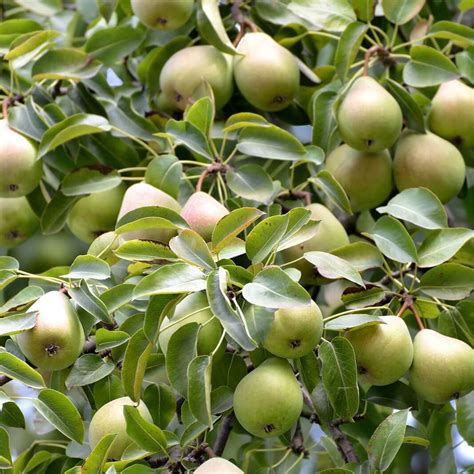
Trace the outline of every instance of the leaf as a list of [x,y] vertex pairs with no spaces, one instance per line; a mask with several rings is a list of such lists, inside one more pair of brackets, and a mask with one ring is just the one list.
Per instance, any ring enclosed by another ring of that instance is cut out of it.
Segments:
[[[16,310],[34,301],[44,294],[44,290],[40,287],[31,285],[23,289],[13,296],[0,307],[0,314],[3,314],[13,310]],[[0,261],[0,267],[4,267],[9,266],[8,259],[3,266]],[[16,263],[11,262],[13,267]],[[7,259],[11,257],[5,257]]]
[[103,191],[115,188],[123,182],[117,170],[111,168],[99,166],[91,167],[81,168],[68,174],[63,180],[61,187],[63,194],[67,196],[72,196],[81,195]]
[[158,384],[149,385],[146,389],[143,396],[143,400],[148,407],[152,416],[154,423],[161,428],[165,430],[175,415],[176,411],[176,400],[175,395],[171,387],[163,382]]
[[130,335],[127,332],[118,330],[108,330],[103,328],[99,328],[96,332],[96,352],[108,350],[121,345],[128,341],[130,339]]
[[16,334],[33,328],[36,325],[38,313],[34,311],[30,312],[22,313],[0,318],[0,336],[4,336]]
[[471,392],[456,400],[456,417],[457,427],[461,436],[470,446],[474,446],[474,391]]
[[383,257],[377,248],[373,244],[361,241],[359,242],[354,242],[339,248],[330,253],[343,259],[352,265],[359,273],[373,268],[383,267]]
[[0,256],[0,269],[5,270],[15,270],[19,269],[19,262],[15,258],[8,256]]
[[205,270],[211,270],[216,268],[216,265],[204,239],[196,232],[190,229],[186,229],[178,233],[180,234],[170,240],[169,245],[172,251],[180,258],[186,262],[204,269]]
[[69,273],[63,276],[64,278],[77,279],[87,279],[104,280],[110,278],[110,268],[108,264],[100,258],[90,255],[79,255],[71,265]]
[[339,78],[344,82],[351,66],[357,56],[360,47],[368,27],[367,25],[359,22],[354,22],[347,26],[341,35],[337,47],[334,60]]
[[449,300],[459,300],[468,296],[474,289],[474,269],[455,263],[445,263],[429,270],[423,274],[420,280],[420,288],[424,293],[434,297]]
[[387,295],[383,289],[374,285],[368,284],[365,288],[355,287],[349,287],[344,290],[341,299],[345,306],[350,309],[367,307],[368,306],[373,306],[379,303],[385,299]]
[[98,472],[102,472],[104,465],[108,458],[108,453],[112,444],[117,436],[114,432],[103,436],[89,455],[84,463],[81,468],[81,474],[95,474]]
[[384,471],[389,468],[402,445],[404,438],[409,409],[399,411],[388,416],[377,428],[371,437],[369,441],[367,450],[370,464],[373,469]]
[[319,361],[314,351],[312,351],[301,358],[297,359],[297,363],[298,371],[303,382],[309,393],[312,393],[315,388],[320,382]]
[[169,119],[166,125],[166,132],[174,136],[179,144],[182,144],[192,151],[210,160],[214,159],[208,140],[201,130],[191,123],[184,121],[177,121],[173,119]]
[[313,126],[312,137],[312,143],[322,148],[326,152],[328,152],[330,147],[330,141],[333,130],[336,128],[336,123],[333,112],[333,105],[338,96],[337,92],[330,90],[326,91],[315,93],[315,97],[312,101],[312,122]]
[[384,16],[390,21],[398,25],[405,24],[417,15],[423,7],[425,3],[425,0],[405,0],[401,1],[397,0],[382,0],[382,5]]
[[95,295],[91,291],[87,285],[86,280],[82,280],[79,287],[73,287],[67,291],[76,304],[100,320],[107,323],[113,323],[113,319],[104,303]]
[[12,68],[19,69],[23,67],[40,56],[46,51],[54,46],[53,40],[58,36],[58,32],[54,31],[39,31],[21,35],[12,42],[9,50],[5,57],[5,59],[9,60]]
[[65,196],[59,188],[55,193],[45,208],[41,216],[41,227],[43,234],[53,234],[59,232],[64,226],[70,210],[79,199],[77,196],[71,197]]
[[21,410],[15,402],[6,402],[1,405],[0,414],[0,424],[11,427],[25,429],[25,419],[23,414]]
[[471,27],[451,21],[438,21],[432,25],[429,31],[429,35],[435,36],[433,37],[451,40],[457,45],[466,48],[474,44],[474,31]]
[[353,314],[348,314],[331,320],[327,322],[324,326],[326,330],[342,331],[374,325],[383,323],[384,321],[377,316],[370,314],[355,313]]
[[0,469],[8,468],[11,466],[12,460],[10,448],[10,441],[8,431],[2,427],[0,427]]
[[5,352],[0,352],[0,373],[10,378],[18,380],[28,386],[37,389],[45,388],[45,383],[42,376],[25,362],[21,360],[11,353]]
[[187,398],[191,412],[198,421],[208,426],[212,429],[213,423],[211,413],[211,386],[212,356],[203,355],[197,357],[191,361],[188,367],[188,394]]
[[24,34],[33,32],[38,31],[42,29],[40,24],[35,21],[28,19],[11,19],[2,21],[0,28],[0,51],[2,54],[6,54],[11,44],[15,39]]
[[172,311],[175,305],[181,300],[181,296],[169,295],[155,295],[150,298],[145,314],[144,324],[143,328],[146,336],[151,343],[155,344],[158,338],[161,324],[165,314]]
[[320,188],[329,199],[331,201],[340,209],[345,212],[352,214],[352,209],[348,197],[346,193],[340,184],[328,170],[323,170],[318,172],[316,176],[312,180],[317,187]]
[[254,164],[248,164],[239,167],[239,168],[229,170],[226,174],[226,181],[229,188],[237,195],[244,198],[254,200],[265,204],[269,204],[274,192],[273,184],[271,178],[265,170],[261,166]]
[[89,385],[110,375],[115,370],[115,365],[112,360],[103,360],[98,354],[85,354],[78,358],[68,375],[65,381],[65,384],[68,390],[72,387]]
[[148,165],[145,174],[145,182],[167,193],[176,199],[178,197],[180,182],[181,182],[183,167],[175,155],[161,155],[158,157],[153,159]]
[[400,381],[398,381],[392,384],[383,386],[372,386],[368,391],[366,397],[368,401],[375,404],[392,408],[399,410],[411,408],[416,409],[418,404],[417,400],[417,396],[413,389],[406,384]]
[[203,132],[205,136],[209,136],[212,127],[214,122],[214,117],[215,113],[213,101],[212,102],[211,98],[206,96],[199,99],[190,106],[185,112],[184,119],[194,125]]

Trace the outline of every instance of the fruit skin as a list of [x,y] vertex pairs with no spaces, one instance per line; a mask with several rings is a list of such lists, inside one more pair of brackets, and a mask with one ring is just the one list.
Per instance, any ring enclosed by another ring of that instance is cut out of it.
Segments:
[[[305,252],[316,251],[330,252],[339,247],[349,244],[349,238],[344,228],[333,213],[327,208],[320,204],[312,204],[305,207],[312,212],[311,220],[320,220],[317,231],[312,238],[302,243],[284,250],[281,253],[285,262],[289,262],[302,257]],[[301,281],[308,284],[315,283],[316,279],[314,276],[314,266],[309,262],[305,260],[301,260],[291,265],[301,271]]]
[[422,399],[435,404],[446,404],[450,399],[462,397],[474,389],[474,350],[467,344],[460,340],[443,335],[433,330],[424,329],[417,334],[414,341],[414,356],[413,363],[410,373],[410,385]]
[[19,197],[27,195],[37,187],[41,179],[42,173],[42,165],[41,161],[36,161],[37,152],[35,146],[25,137],[9,127],[7,120],[0,120],[0,197]]
[[213,230],[218,221],[228,214],[230,213],[223,205],[211,196],[203,192],[195,192],[186,202],[181,212],[181,216],[184,218],[191,228],[202,236],[204,240],[209,241],[211,240]]
[[162,69],[160,76],[160,88],[170,103],[174,104],[177,109],[183,110],[192,103],[193,93],[202,96],[197,89],[207,82],[213,90],[216,109],[222,108],[231,98],[233,91],[233,83],[232,60],[231,56],[222,53],[211,45],[199,45],[180,50],[167,61]]
[[0,198],[0,247],[10,248],[19,245],[34,234],[39,225],[39,219],[33,211],[25,197],[19,197],[15,198]]
[[126,187],[123,184],[105,191],[94,193],[80,199],[72,208],[69,213],[67,222],[69,228],[74,235],[84,242],[91,243],[100,235],[114,229],[117,218],[125,191]]
[[320,309],[313,300],[310,306],[304,306],[289,308],[279,309],[275,312],[273,321],[263,343],[263,347],[274,355],[284,358],[299,358],[304,356],[311,352],[318,344],[321,338],[323,330],[323,318]]
[[244,472],[234,464],[227,460],[223,458],[219,457],[211,458],[198,467],[194,472],[194,474],[244,474]]
[[396,187],[400,191],[413,187],[426,187],[436,194],[442,203],[446,203],[458,194],[462,187],[465,179],[466,171],[465,163],[461,154],[454,145],[440,137],[431,133],[425,134],[407,133],[402,136],[397,145],[393,166]]
[[16,335],[15,339],[21,350],[28,360],[39,368],[49,370],[61,370],[73,364],[81,354],[85,340],[84,332],[76,312],[69,299],[66,295],[58,291],[50,291],[39,298],[27,311],[32,312],[37,311],[37,321],[35,326],[31,329]]
[[[159,341],[160,348],[162,349],[163,353],[167,353],[168,344],[171,337],[179,328],[189,323],[193,323],[203,324],[208,322],[213,316],[205,293],[204,292],[193,293],[187,296],[177,305],[171,318],[166,318],[163,322],[160,330]],[[222,328],[217,318],[215,318],[199,330],[197,349],[199,355],[209,354],[214,350],[218,343],[222,333]],[[183,321],[172,326],[168,329],[166,329],[168,325],[182,319]],[[186,318],[184,317],[192,313],[196,313],[191,316]]]
[[454,80],[442,83],[432,101],[432,107],[428,117],[428,124],[431,131],[437,135],[456,144],[462,144],[468,147],[474,147],[474,135],[472,132],[474,129],[474,89],[470,87],[458,80]]
[[134,13],[140,20],[144,24],[150,28],[165,31],[174,30],[185,24],[191,16],[193,12],[194,4],[194,0],[131,0],[131,6]]
[[359,372],[359,380],[378,386],[388,385],[397,381],[409,370],[413,359],[413,344],[407,327],[403,319],[397,316],[380,316],[384,323],[360,328],[346,333],[346,337],[351,343],[354,349]]
[[327,158],[325,164],[327,170],[337,179],[348,195],[352,209],[355,212],[372,209],[381,204],[390,196],[393,187],[392,176],[392,161],[388,150],[372,153],[356,150],[345,143],[331,152]]
[[237,49],[242,54],[234,56],[234,76],[239,91],[250,104],[263,111],[278,111],[287,107],[298,93],[300,73],[297,61],[289,51],[277,43],[268,34],[257,32],[245,34],[239,43]]
[[[123,406],[135,406],[136,404],[128,397],[122,397],[111,401],[102,406],[93,416],[89,428],[89,444],[93,450],[102,437],[108,434],[118,434],[111,446],[108,455],[108,459],[120,459],[124,451],[132,442],[126,432],[126,422],[123,410]],[[153,421],[148,409],[143,402],[137,408],[143,418],[152,423]]]
[[356,80],[344,98],[337,112],[337,118],[340,134],[346,143],[357,150],[374,152],[383,150],[393,145],[400,135],[403,123],[402,112],[396,100],[374,79],[366,76]]
[[300,416],[303,406],[303,399],[300,387],[287,360],[276,358],[270,358],[265,361],[241,380],[236,388],[234,395],[234,411],[238,421],[245,430],[257,437],[264,438],[281,435],[290,429]]

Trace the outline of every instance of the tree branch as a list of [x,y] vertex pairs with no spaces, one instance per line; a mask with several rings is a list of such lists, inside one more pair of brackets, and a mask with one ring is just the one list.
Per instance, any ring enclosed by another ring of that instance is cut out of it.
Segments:
[[214,444],[213,450],[216,456],[221,456],[225,448],[228,439],[235,422],[235,415],[233,411],[223,419],[222,425]]
[[337,423],[333,422],[329,424],[329,429],[330,433],[338,448],[345,462],[348,463],[352,462],[357,463],[359,462],[357,455],[351,442],[348,438],[339,428]]

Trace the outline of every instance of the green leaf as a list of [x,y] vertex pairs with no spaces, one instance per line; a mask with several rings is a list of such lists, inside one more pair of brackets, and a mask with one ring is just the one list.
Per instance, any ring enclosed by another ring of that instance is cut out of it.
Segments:
[[377,248],[373,245],[369,243],[360,241],[349,244],[339,248],[331,252],[334,255],[343,259],[352,265],[359,273],[373,268],[378,268],[383,266],[383,257]]
[[226,181],[229,188],[237,195],[244,198],[254,200],[265,204],[269,204],[274,192],[273,184],[271,178],[265,170],[261,166],[254,164],[248,164],[239,167],[239,168],[229,170],[226,174]]
[[103,328],[99,328],[96,332],[96,352],[108,350],[121,345],[128,341],[130,339],[130,335],[127,332],[118,330],[108,330]]
[[313,182],[337,207],[348,214],[352,214],[352,211],[348,197],[345,191],[340,184],[328,170],[320,170],[312,180]]
[[425,0],[406,0],[402,1],[394,0],[382,0],[382,6],[384,15],[387,19],[393,23],[400,25],[405,24],[417,15],[423,7],[425,3]]
[[333,105],[338,96],[337,92],[329,90],[321,92],[317,91],[313,97],[315,97],[312,101],[312,122],[313,126],[312,137],[312,143],[322,148],[325,152],[329,152],[331,136],[336,127],[336,123],[333,112]]
[[143,328],[146,336],[151,343],[155,344],[158,338],[159,330],[165,314],[169,314],[173,310],[175,305],[181,300],[181,296],[171,295],[156,295],[151,297],[146,310],[144,324]]
[[0,25],[0,53],[5,54],[7,53],[11,43],[17,38],[22,35],[28,33],[34,32],[42,29],[40,24],[35,21],[28,19],[12,19],[10,20],[4,20]]
[[70,288],[68,292],[71,297],[76,303],[79,306],[100,320],[107,323],[113,323],[113,319],[104,303],[94,294],[92,293],[85,280],[82,280],[79,287]]
[[108,458],[108,453],[112,444],[117,436],[118,435],[114,433],[103,436],[89,455],[84,463],[81,468],[81,474],[95,474],[103,471],[103,468]]
[[166,429],[166,428],[174,417],[176,412],[176,400],[175,395],[172,389],[168,384],[161,383],[150,385],[146,388],[143,396],[143,400],[148,407],[153,419],[154,423],[162,429]]
[[61,188],[64,195],[71,196],[81,195],[108,190],[116,187],[121,184],[122,180],[117,170],[103,166],[98,165],[79,169],[68,174],[64,179],[61,185]]
[[0,424],[11,427],[25,429],[25,419],[23,414],[21,410],[15,402],[6,402],[1,405],[0,414]]
[[417,400],[417,396],[413,389],[406,384],[400,381],[398,381],[392,384],[383,386],[372,386],[368,391],[366,397],[368,401],[375,404],[392,408],[399,410],[411,408],[416,409],[418,404]]
[[369,441],[367,450],[371,467],[378,470],[383,471],[387,470],[392,463],[402,445],[404,438],[409,409],[399,411],[388,416],[377,428],[371,437]]
[[383,320],[376,316],[371,314],[356,313],[352,314],[348,314],[337,318],[327,322],[324,326],[326,330],[342,331],[374,325],[383,323]]
[[23,67],[40,56],[42,54],[49,49],[54,46],[53,40],[58,36],[58,32],[54,31],[38,31],[40,32],[35,32],[24,34],[15,39],[10,45],[10,49],[5,56],[5,59],[9,60],[12,68],[18,69]]
[[45,383],[42,376],[25,362],[21,360],[11,353],[5,352],[0,352],[0,373],[10,378],[18,380],[28,386],[36,389],[40,389],[44,387]]
[[308,240],[314,236],[318,229],[319,221],[311,221],[311,213],[309,210],[302,208],[294,208],[288,213],[289,219],[287,230],[278,248],[279,251],[292,247]]
[[49,17],[59,13],[62,8],[61,0],[16,0],[16,4],[21,6],[30,11],[39,15]]
[[315,388],[320,382],[319,363],[318,359],[314,351],[311,351],[310,353],[300,358],[296,361],[299,373],[302,380],[309,393],[312,393]]
[[206,96],[199,99],[190,106],[185,112],[184,118],[186,121],[191,123],[199,129],[205,136],[209,136],[212,127],[214,122],[214,116],[215,114],[213,100],[212,102],[211,98]]
[[79,199],[77,196],[71,197],[65,196],[59,188],[53,196],[45,208],[41,216],[41,228],[44,234],[53,234],[59,232],[64,227],[70,210]]
[[341,299],[345,306],[350,309],[367,307],[368,306],[373,306],[379,303],[385,299],[387,295],[383,289],[374,285],[368,284],[365,289],[358,287],[349,287],[344,290]]
[[[3,314],[13,310],[18,310],[23,306],[28,304],[34,301],[44,294],[44,290],[37,286],[32,285],[23,289],[13,296],[0,307],[0,314]],[[2,266],[0,262],[0,267]]]
[[334,60],[337,73],[342,81],[345,81],[351,65],[354,61],[358,53],[365,34],[368,28],[366,24],[358,22],[354,22],[347,26],[347,27],[343,32],[338,43]]
[[264,117],[255,113],[247,112],[241,112],[232,115],[228,117],[225,123],[223,130],[224,133],[230,133],[237,130],[251,126],[258,126],[267,127],[271,125]]
[[85,354],[78,358],[68,375],[65,381],[65,384],[69,391],[70,387],[90,385],[110,375],[115,370],[115,365],[112,360],[104,360],[99,356],[95,354]]
[[451,40],[462,47],[466,48],[474,44],[474,31],[471,27],[451,21],[438,21],[432,25],[429,31],[429,35],[435,36],[433,37]]
[[73,279],[89,279],[102,280],[110,278],[110,268],[108,264],[100,258],[89,255],[79,255],[71,265],[69,273],[62,277]]
[[19,262],[15,258],[8,256],[0,256],[0,269],[5,270],[15,270],[19,269]]
[[[371,21],[374,16],[375,4],[375,0],[352,0],[352,4],[355,12],[358,18],[366,22]],[[362,474],[361,472],[357,474]]]
[[38,312],[32,311],[34,312],[29,312],[17,314],[0,318],[0,336],[4,336],[16,334],[33,328],[36,325]]
[[470,446],[474,446],[474,391],[471,391],[470,393],[456,400],[456,417],[457,427],[461,436]]
[[99,298],[105,305],[109,313],[113,313],[130,302],[133,298],[134,285],[126,283],[115,286],[105,291],[101,294]]
[[456,60],[456,64],[459,70],[463,77],[467,78],[470,83],[474,83],[474,52],[471,47],[469,50],[464,51],[460,52],[455,55]]
[[10,448],[10,441],[8,432],[2,427],[0,427],[0,469],[8,468],[11,466],[12,460]]
[[179,193],[179,188],[182,176],[183,167],[176,156],[172,155],[161,155],[150,162],[145,173],[145,182],[165,192],[176,199]]
[[212,360],[211,356],[202,355],[197,357],[191,361],[188,367],[188,394],[187,398],[191,412],[197,420],[211,428],[213,427],[211,412],[211,384]]
[[429,270],[423,274],[420,280],[420,289],[425,293],[431,296],[448,300],[459,300],[468,296],[474,289],[474,269],[455,263],[445,263]]
[[204,239],[196,232],[190,229],[185,229],[179,233],[179,235],[171,239],[169,243],[170,248],[178,257],[186,262],[204,269],[205,270],[211,270],[216,268],[216,265]]
[[118,249],[114,250],[114,254],[125,260],[148,262],[165,259],[174,260],[176,259],[176,255],[170,249],[168,245],[155,241],[133,240],[129,240],[122,243]]
[[0,270],[0,290],[4,288],[17,279],[17,275],[14,273],[10,271],[4,270]]
[[173,119],[169,119],[166,125],[166,132],[174,136],[178,143],[178,144],[182,144],[192,151],[212,161],[214,157],[208,140],[202,131],[197,127],[191,123],[186,121],[177,121]]

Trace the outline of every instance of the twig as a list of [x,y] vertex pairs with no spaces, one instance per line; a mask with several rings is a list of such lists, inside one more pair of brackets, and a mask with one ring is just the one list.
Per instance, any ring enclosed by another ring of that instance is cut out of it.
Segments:
[[305,457],[309,455],[309,454],[308,450],[304,447],[304,439],[301,427],[300,421],[298,420],[296,427],[295,432],[292,439],[290,447],[295,454],[304,454]]
[[425,328],[422,320],[418,313],[418,312],[413,304],[409,306],[409,308],[412,312],[415,318],[417,323],[420,330],[424,330]]
[[235,422],[235,415],[233,411],[223,419],[222,425],[215,442],[213,448],[213,450],[216,456],[221,456],[223,452],[228,439]]
[[372,47],[368,49],[365,53],[364,57],[363,76],[368,76],[369,65],[369,61],[372,56],[377,53],[380,48],[379,46],[372,46]]
[[258,32],[258,29],[255,23],[250,20],[244,16],[242,12],[240,7],[242,0],[234,0],[231,10],[233,17],[240,27],[238,32],[233,42],[233,46],[237,46],[245,33],[245,29],[248,28],[253,32]]
[[217,172],[224,172],[224,173],[228,170],[229,166],[219,162],[216,162],[216,163],[209,165],[201,174],[196,185],[196,192],[200,192],[202,189],[203,184],[207,176],[208,176]]
[[0,386],[2,386],[6,384],[7,383],[12,380],[8,377],[4,375],[0,375]]
[[352,463],[350,462],[358,463],[359,461],[357,455],[351,442],[345,434],[340,430],[338,425],[333,423],[329,424],[330,433],[338,448],[343,458],[346,463]]

